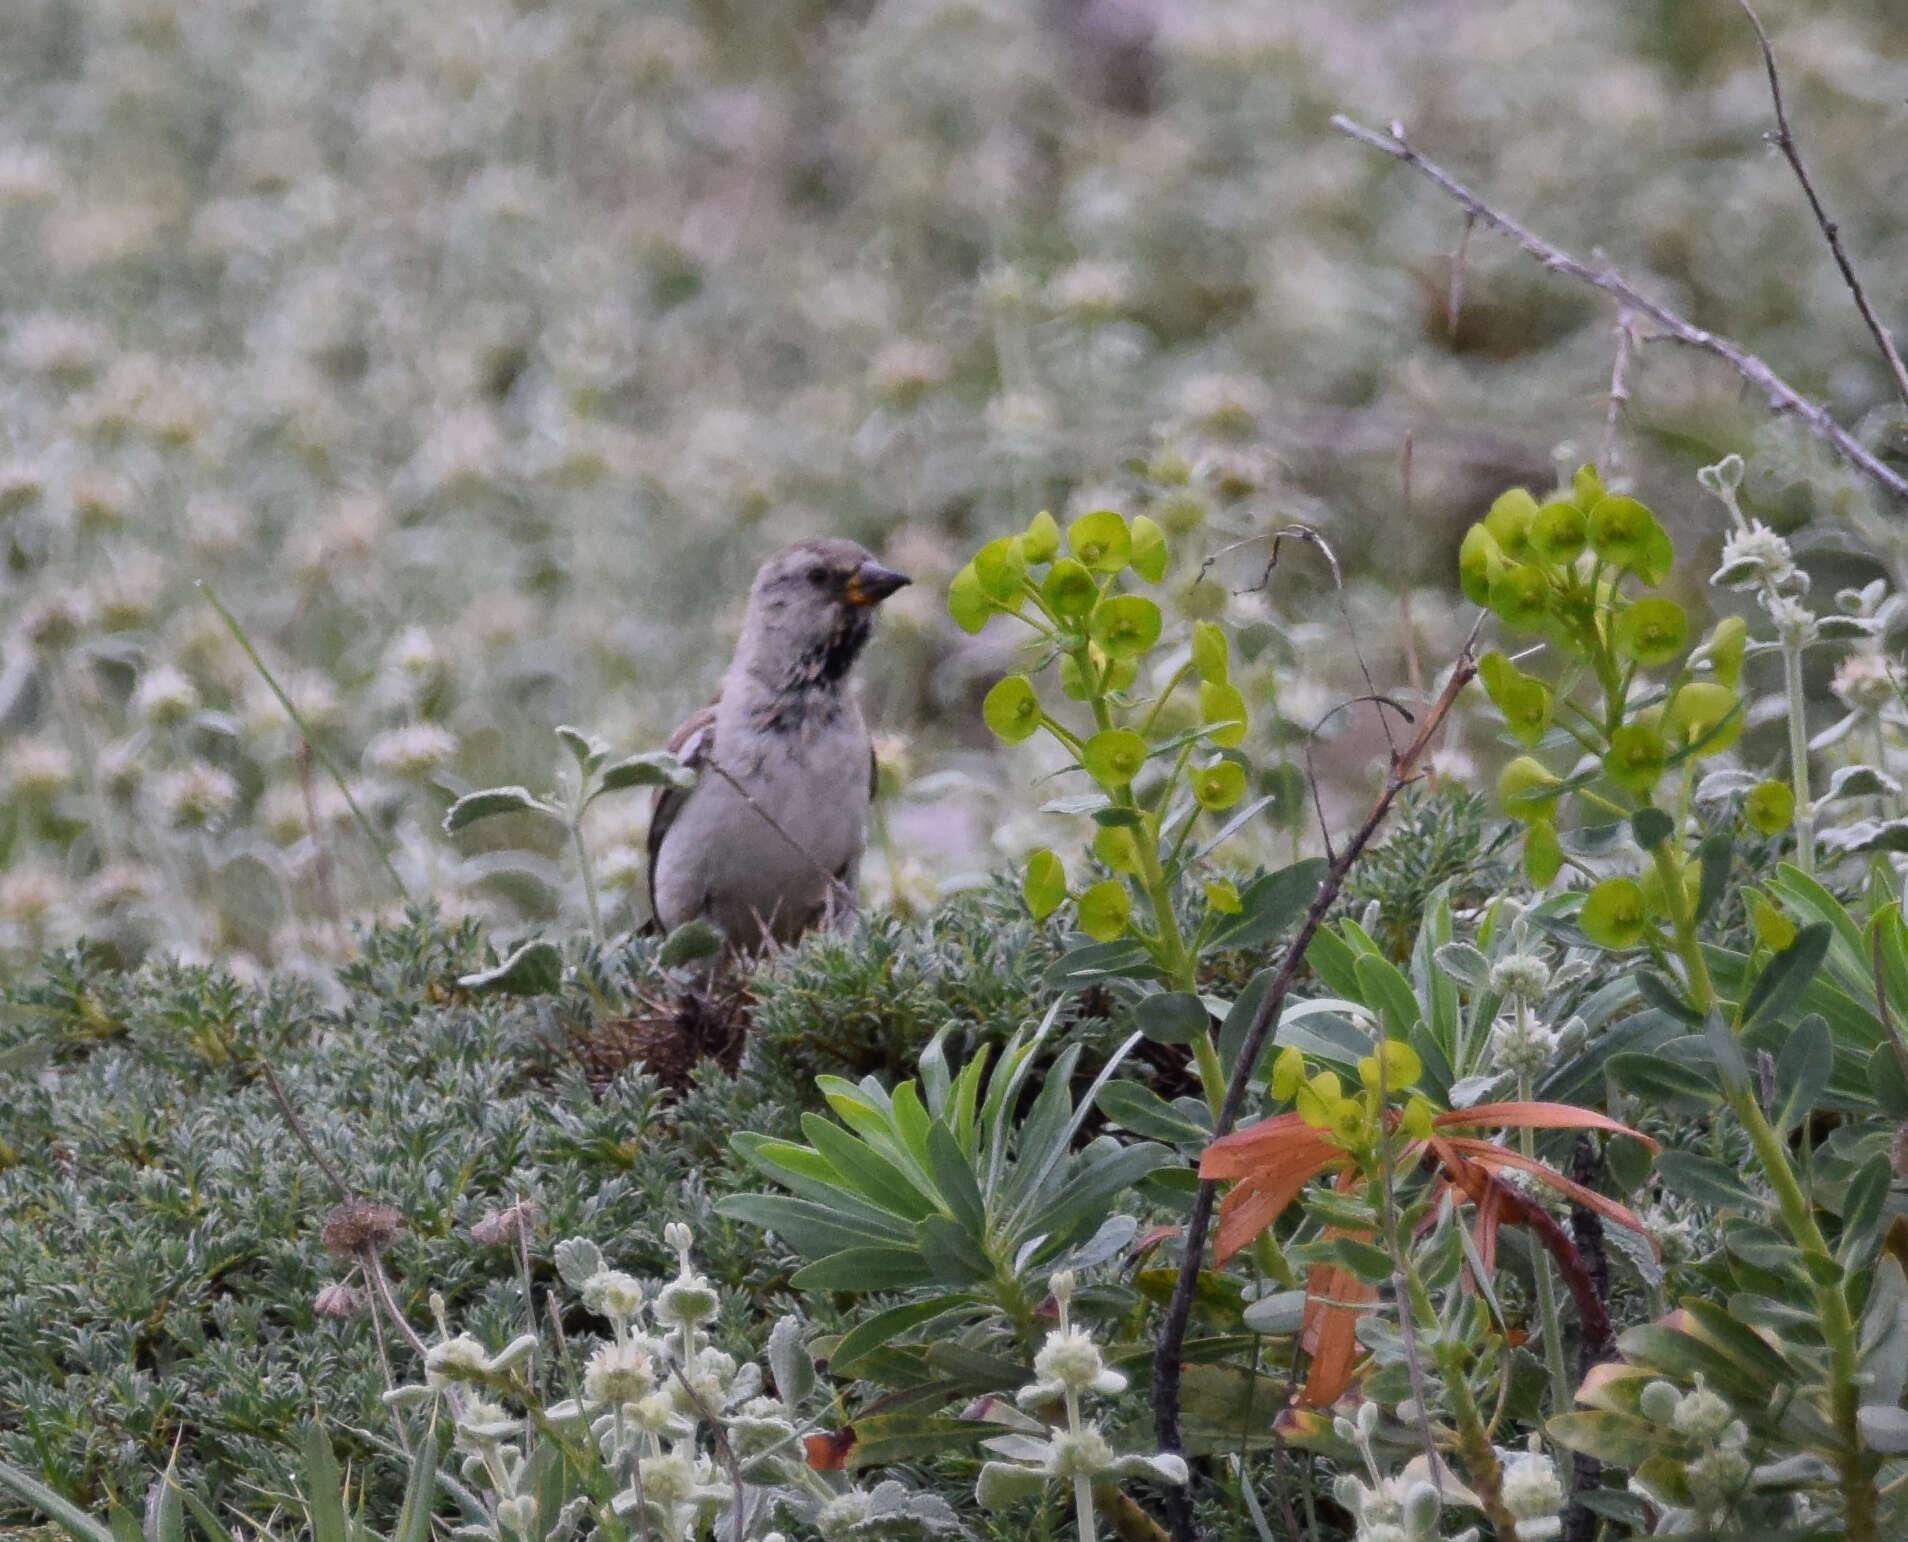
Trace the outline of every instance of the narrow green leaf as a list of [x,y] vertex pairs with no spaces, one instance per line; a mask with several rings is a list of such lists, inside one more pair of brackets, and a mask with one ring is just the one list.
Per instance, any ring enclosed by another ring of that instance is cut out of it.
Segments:
[[348,1529],[343,1490],[343,1481],[329,1437],[321,1425],[314,1421],[306,1427],[301,1444],[304,1502],[314,1542],[348,1542]]
[[973,1298],[963,1293],[937,1295],[924,1301],[912,1302],[886,1310],[858,1324],[836,1342],[828,1357],[828,1368],[831,1375],[853,1377],[855,1364],[866,1355],[889,1344],[900,1335],[962,1306],[972,1304]]
[[938,1213],[927,1217],[918,1227],[919,1255],[938,1283],[956,1287],[985,1282],[994,1275],[994,1265],[974,1234],[958,1222]]
[[1745,1030],[1761,1019],[1777,1020],[1806,988],[1827,954],[1832,935],[1831,927],[1826,923],[1817,922],[1801,928],[1793,942],[1774,957],[1759,976],[1743,1007],[1741,1022]]
[[537,940],[523,944],[492,968],[458,977],[458,985],[473,992],[525,996],[554,994],[560,987],[563,973],[562,954],[554,943]]
[[38,1480],[8,1463],[0,1462],[0,1488],[9,1489],[34,1508],[45,1514],[80,1542],[118,1542],[110,1528],[74,1505]]
[[1198,1035],[1209,1031],[1211,1016],[1202,998],[1193,992],[1153,992],[1141,997],[1133,1009],[1133,1024],[1152,1042],[1166,1044],[1191,1043]]
[[1828,1024],[1822,1016],[1813,1013],[1802,1020],[1788,1036],[1776,1058],[1774,1081],[1774,1110],[1772,1121],[1779,1133],[1786,1135],[1806,1118],[1830,1080],[1834,1067],[1834,1047]]
[[927,1138],[929,1167],[943,1202],[951,1212],[952,1219],[974,1239],[984,1238],[988,1226],[983,1197],[968,1158],[947,1126],[937,1121],[930,1127]]
[[845,1249],[867,1246],[899,1245],[912,1238],[911,1230],[896,1218],[883,1215],[881,1225],[869,1225],[863,1217],[851,1218],[844,1212],[802,1199],[778,1195],[743,1194],[726,1196],[716,1204],[719,1214],[776,1232],[803,1258],[819,1259]]
[[820,1115],[810,1113],[802,1115],[802,1130],[840,1176],[841,1183],[878,1208],[905,1218],[910,1224],[921,1219],[933,1209],[937,1198],[933,1185],[921,1183],[864,1142]]
[[791,1277],[790,1283],[800,1290],[837,1290],[859,1293],[910,1288],[931,1282],[933,1274],[917,1246],[900,1247],[873,1246],[849,1248],[804,1266]]

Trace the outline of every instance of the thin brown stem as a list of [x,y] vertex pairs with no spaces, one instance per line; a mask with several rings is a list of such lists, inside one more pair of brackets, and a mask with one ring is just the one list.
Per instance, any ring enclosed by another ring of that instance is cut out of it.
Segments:
[[1908,478],[1890,468],[1842,427],[1824,408],[1804,397],[1762,360],[1733,342],[1697,326],[1635,286],[1612,268],[1597,269],[1549,242],[1494,207],[1425,156],[1404,136],[1402,125],[1394,123],[1382,134],[1339,114],[1330,121],[1339,132],[1411,166],[1466,211],[1506,235],[1547,268],[1593,286],[1658,324],[1662,331],[1656,335],[1715,355],[1729,364],[1742,379],[1760,391],[1776,411],[1795,415],[1813,435],[1834,446],[1848,461],[1897,497],[1908,501]]
[[[1393,753],[1386,782],[1360,826],[1334,856],[1244,1036],[1215,1125],[1215,1140],[1230,1132],[1240,1115],[1255,1066],[1302,966],[1305,954],[1353,867],[1382,825],[1398,795],[1417,777],[1416,768],[1463,689],[1476,674],[1475,648],[1481,617],[1454,663],[1448,682],[1424,716],[1411,742]],[[1182,1450],[1179,1400],[1181,1359],[1206,1241],[1217,1199],[1217,1182],[1201,1180],[1185,1231],[1183,1257],[1175,1288],[1162,1323],[1153,1363],[1152,1404],[1157,1444],[1166,1452]],[[1192,1498],[1187,1486],[1169,1490],[1165,1499],[1169,1525],[1176,1542],[1196,1542]]]
[[354,1191],[315,1144],[277,1078],[268,1060],[260,1056],[257,1063],[278,1106],[295,1136],[321,1171],[337,1190],[341,1200],[348,1201],[354,1197]]
[[387,1276],[384,1271],[380,1252],[376,1244],[366,1243],[359,1250],[359,1257],[376,1304],[386,1312],[395,1328],[418,1356],[421,1362],[427,1359],[428,1347],[403,1315],[396,1301]]
[[1786,114],[1779,73],[1769,37],[1749,0],[1738,0],[1757,35],[1768,79],[1777,128],[1765,137],[1782,152],[1792,168],[1856,306],[1886,362],[1898,394],[1908,406],[1908,370],[1887,329],[1881,324],[1856,273],[1840,238],[1839,227],[1827,214],[1803,159]]

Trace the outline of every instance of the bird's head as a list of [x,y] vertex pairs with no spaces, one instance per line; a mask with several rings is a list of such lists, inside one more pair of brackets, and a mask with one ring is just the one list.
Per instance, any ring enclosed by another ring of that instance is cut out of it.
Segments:
[[752,587],[741,646],[750,672],[785,689],[837,684],[845,677],[867,641],[875,607],[911,580],[879,563],[861,545],[843,538],[803,540],[778,552],[760,567]]

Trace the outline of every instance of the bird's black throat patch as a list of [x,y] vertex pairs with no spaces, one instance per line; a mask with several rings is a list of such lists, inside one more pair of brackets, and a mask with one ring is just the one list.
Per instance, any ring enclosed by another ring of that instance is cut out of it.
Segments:
[[765,730],[792,733],[810,725],[825,726],[841,711],[841,688],[869,638],[872,626],[871,610],[858,607],[842,610],[831,632],[788,658],[779,699],[759,714],[758,725]]

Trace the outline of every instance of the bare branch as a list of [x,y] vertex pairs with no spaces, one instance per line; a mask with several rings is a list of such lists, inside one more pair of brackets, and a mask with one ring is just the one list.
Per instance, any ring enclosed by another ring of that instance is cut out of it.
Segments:
[[1837,224],[1828,216],[1802,158],[1786,114],[1778,70],[1769,37],[1749,0],[1738,0],[1757,35],[1768,78],[1777,128],[1765,137],[1783,153],[1800,183],[1814,216],[1859,311],[1887,363],[1898,394],[1908,406],[1908,370],[1889,333],[1875,313],[1841,241]]
[[1635,336],[1633,313],[1625,307],[1620,309],[1615,329],[1616,348],[1606,412],[1605,430],[1600,465],[1605,476],[1610,476],[1620,465],[1619,436],[1620,421],[1629,400],[1628,376]]
[[1476,222],[1476,215],[1467,213],[1458,244],[1452,255],[1446,309],[1447,337],[1455,341],[1459,326],[1464,290],[1465,266],[1470,241]]
[[1908,479],[1879,460],[1820,406],[1806,399],[1759,358],[1727,339],[1700,328],[1630,283],[1612,268],[1597,269],[1543,239],[1491,205],[1426,157],[1403,134],[1402,125],[1395,123],[1383,134],[1338,114],[1330,121],[1339,132],[1413,167],[1473,216],[1508,236],[1546,267],[1595,287],[1658,324],[1661,337],[1708,352],[1724,360],[1749,384],[1760,390],[1776,411],[1794,414],[1816,436],[1833,445],[1848,460],[1898,498],[1908,501]]
[[[1458,657],[1443,690],[1426,713],[1410,743],[1393,753],[1384,786],[1355,833],[1333,858],[1241,1042],[1215,1126],[1214,1139],[1231,1132],[1242,1110],[1254,1067],[1281,1014],[1286,997],[1299,972],[1308,947],[1337,898],[1350,871],[1375,836],[1399,794],[1417,777],[1416,766],[1476,671],[1475,645],[1484,618],[1480,616]],[[1153,1362],[1152,1399],[1156,1439],[1162,1451],[1181,1451],[1179,1396],[1181,1360],[1204,1249],[1217,1197],[1217,1182],[1201,1180],[1184,1234],[1184,1252],[1175,1288],[1163,1320]],[[1166,1507],[1175,1542],[1196,1542],[1191,1495],[1184,1488],[1167,1491]]]

